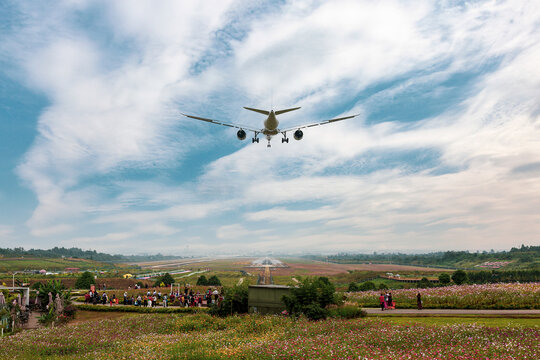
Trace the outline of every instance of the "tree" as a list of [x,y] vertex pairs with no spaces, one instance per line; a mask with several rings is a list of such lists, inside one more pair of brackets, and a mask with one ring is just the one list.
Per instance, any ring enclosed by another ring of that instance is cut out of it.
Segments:
[[359,286],[359,290],[362,291],[376,290],[377,288],[374,282],[370,281],[368,281],[361,283]]
[[224,317],[230,315],[235,314],[248,313],[248,288],[246,283],[242,285],[236,285],[232,288],[224,288],[223,290],[224,296],[223,301],[217,304],[213,304],[210,310],[210,314]]
[[318,277],[320,278],[306,278],[301,281],[298,287],[290,288],[290,295],[284,295],[282,299],[289,313],[297,316],[301,314],[306,315],[309,319],[316,320],[327,317],[328,313],[327,306],[331,304],[337,304],[337,299],[335,293],[335,288],[333,284],[329,282],[327,278]]
[[448,285],[450,283],[451,279],[449,274],[447,273],[443,273],[439,275],[439,280],[440,284],[444,285]]
[[85,271],[78,278],[75,284],[75,288],[80,289],[90,289],[90,286],[95,283],[94,277],[91,272]]
[[452,278],[455,284],[460,285],[466,282],[468,278],[466,272],[462,270],[458,270],[453,273]]
[[208,285],[208,281],[206,277],[204,276],[206,275],[201,275],[198,279],[196,285],[202,286],[201,285],[205,286]]
[[354,292],[359,291],[359,288],[357,283],[353,282],[352,281],[349,285],[348,290],[350,292]]
[[166,273],[160,277],[155,281],[154,286],[163,286],[170,286],[175,281],[173,277],[168,273]]
[[207,282],[207,285],[217,286],[221,286],[221,283],[219,279],[216,275],[214,275],[210,277]]
[[388,289],[388,286],[384,283],[380,283],[378,288],[379,290],[383,290]]
[[417,284],[418,287],[421,288],[427,288],[432,287],[432,283],[425,277],[423,277]]

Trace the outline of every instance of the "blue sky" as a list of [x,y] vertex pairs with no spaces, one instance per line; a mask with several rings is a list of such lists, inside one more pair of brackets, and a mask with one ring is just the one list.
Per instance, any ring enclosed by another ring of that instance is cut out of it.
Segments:
[[[35,247],[72,246],[115,253],[242,254],[257,252],[362,252],[508,249],[513,246],[539,244],[540,223],[540,11],[534,1],[474,1],[465,3],[421,1],[157,1],[4,1],[0,1],[0,247]],[[358,113],[358,118],[304,131],[304,140],[283,144],[275,137],[272,148],[236,139],[234,130],[181,117],[182,112],[260,127],[264,116],[246,111],[241,106],[278,109],[302,105],[302,109],[278,117],[284,127]]]

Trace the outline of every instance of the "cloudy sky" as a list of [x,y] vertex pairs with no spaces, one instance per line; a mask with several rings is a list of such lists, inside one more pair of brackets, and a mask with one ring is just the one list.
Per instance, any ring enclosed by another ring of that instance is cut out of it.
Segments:
[[[540,9],[535,1],[257,1],[4,1],[0,1],[0,247],[48,248],[63,245],[116,253],[201,254],[205,253],[379,251],[488,250],[540,244]],[[299,106],[303,109],[279,116],[283,128],[355,113],[357,118],[304,131],[304,140],[283,144],[277,136],[271,146],[236,140],[236,130],[181,117],[181,112],[261,127],[264,116],[244,110],[242,106],[278,109]]]

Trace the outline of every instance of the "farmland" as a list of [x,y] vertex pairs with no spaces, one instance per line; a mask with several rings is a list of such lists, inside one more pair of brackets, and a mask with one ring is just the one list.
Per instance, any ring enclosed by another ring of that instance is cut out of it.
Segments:
[[538,327],[508,326],[486,326],[475,323],[465,324],[424,324],[416,321],[398,322],[380,318],[345,320],[332,319],[325,321],[313,322],[303,319],[296,320],[286,317],[237,316],[226,318],[215,318],[205,314],[191,315],[148,315],[128,316],[113,320],[90,321],[70,326],[32,330],[5,338],[0,343],[0,357],[14,359],[42,358],[46,357],[66,359],[199,359],[203,358],[222,359],[331,359],[335,358],[394,359],[412,358],[417,359],[432,359],[436,358],[455,359],[505,358],[536,359],[540,357],[538,342],[540,331]]

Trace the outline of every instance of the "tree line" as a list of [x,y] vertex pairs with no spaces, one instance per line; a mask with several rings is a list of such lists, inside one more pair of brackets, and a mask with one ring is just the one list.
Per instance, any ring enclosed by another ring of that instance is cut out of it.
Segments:
[[377,262],[412,265],[429,266],[460,267],[459,264],[468,262],[475,263],[493,261],[513,261],[518,264],[528,264],[533,267],[538,268],[540,265],[539,261],[540,257],[540,246],[527,246],[523,245],[519,248],[514,247],[508,251],[501,251],[495,252],[494,250],[481,252],[455,251],[437,252],[422,254],[384,253],[380,254],[376,252],[372,254],[342,253],[326,256],[307,256],[311,259],[341,263]]
[[50,249],[32,249],[26,250],[22,247],[16,247],[14,248],[0,248],[0,256],[7,257],[21,257],[25,256],[43,258],[59,258],[63,257],[76,258],[104,262],[133,262],[142,261],[167,260],[181,258],[180,256],[166,256],[161,254],[151,255],[123,255],[117,254],[113,255],[95,251],[97,250],[84,250],[74,247],[70,248],[60,247],[54,247]]

